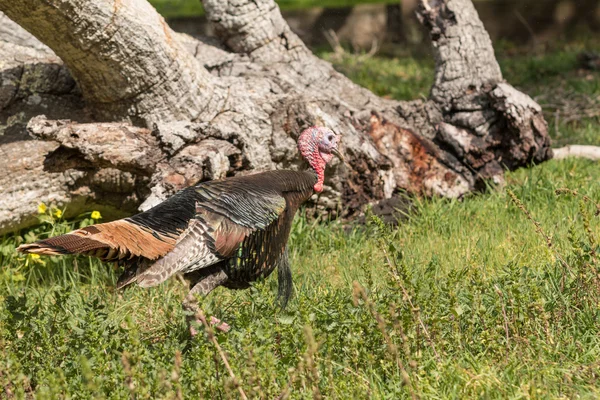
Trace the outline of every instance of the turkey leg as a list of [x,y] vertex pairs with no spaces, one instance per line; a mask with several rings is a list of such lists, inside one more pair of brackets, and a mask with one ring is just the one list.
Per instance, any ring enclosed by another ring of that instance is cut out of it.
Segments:
[[[195,283],[191,283],[192,287],[182,304],[184,312],[185,312],[191,336],[194,337],[198,333],[194,325],[207,324],[204,314],[200,308],[196,296],[197,295],[207,296],[210,292],[227,280],[227,276],[224,271],[219,271]],[[224,332],[228,332],[230,330],[230,326],[226,323],[221,321],[215,317],[211,317],[209,324]]]

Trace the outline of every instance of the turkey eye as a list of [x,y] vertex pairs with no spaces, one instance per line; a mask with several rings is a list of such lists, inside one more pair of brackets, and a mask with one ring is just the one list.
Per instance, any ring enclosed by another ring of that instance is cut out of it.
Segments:
[[331,135],[330,134],[327,138],[327,139],[330,143],[333,139],[333,136]]

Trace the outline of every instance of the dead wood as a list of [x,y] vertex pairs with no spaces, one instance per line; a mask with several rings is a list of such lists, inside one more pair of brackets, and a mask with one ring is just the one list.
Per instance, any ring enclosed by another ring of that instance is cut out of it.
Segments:
[[300,130],[313,124],[325,124],[343,134],[343,148],[348,164],[334,164],[315,208],[353,216],[364,204],[392,197],[400,189],[423,195],[457,197],[484,186],[485,181],[502,182],[504,171],[549,159],[552,155],[542,110],[533,100],[504,82],[489,38],[470,0],[422,1],[418,14],[430,34],[436,63],[435,80],[429,99],[401,102],[380,98],[335,71],[330,64],[317,58],[289,28],[273,0],[204,1],[204,7],[216,33],[216,38],[195,38],[173,32],[145,0],[85,2],[66,0],[50,3],[39,0],[0,0],[0,10],[39,40],[16,28],[17,34],[0,30],[1,76],[0,99],[1,151],[11,155],[0,162],[0,168],[12,171],[0,180],[4,196],[0,204],[0,232],[4,232],[34,223],[38,202],[55,203],[74,213],[100,206],[123,213],[149,207],[177,190],[200,181],[256,170],[302,168],[294,142]]

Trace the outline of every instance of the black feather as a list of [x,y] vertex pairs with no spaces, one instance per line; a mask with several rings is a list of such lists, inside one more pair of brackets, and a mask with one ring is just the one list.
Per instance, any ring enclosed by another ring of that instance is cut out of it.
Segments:
[[196,210],[195,203],[197,195],[193,187],[181,190],[177,193],[163,202],[148,210],[126,219],[129,221],[161,234],[174,236],[185,230],[188,225],[190,220],[195,216]]
[[293,286],[292,275],[289,262],[288,253],[287,247],[286,247],[283,254],[279,260],[278,265],[278,300],[282,309],[285,309],[292,294],[293,290]]

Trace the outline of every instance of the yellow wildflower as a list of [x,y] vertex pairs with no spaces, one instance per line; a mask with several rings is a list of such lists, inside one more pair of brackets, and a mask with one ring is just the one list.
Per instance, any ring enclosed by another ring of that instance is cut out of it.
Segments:
[[47,211],[47,207],[44,203],[40,203],[38,206],[38,212],[39,214],[43,214]]
[[57,218],[61,218],[63,214],[62,210],[58,209],[57,208],[54,212],[54,216]]
[[99,211],[93,211],[91,214],[91,218],[95,220],[101,219],[102,217]]
[[45,260],[41,259],[40,255],[36,254],[28,254],[29,258],[32,262],[36,264],[44,265],[46,264]]

